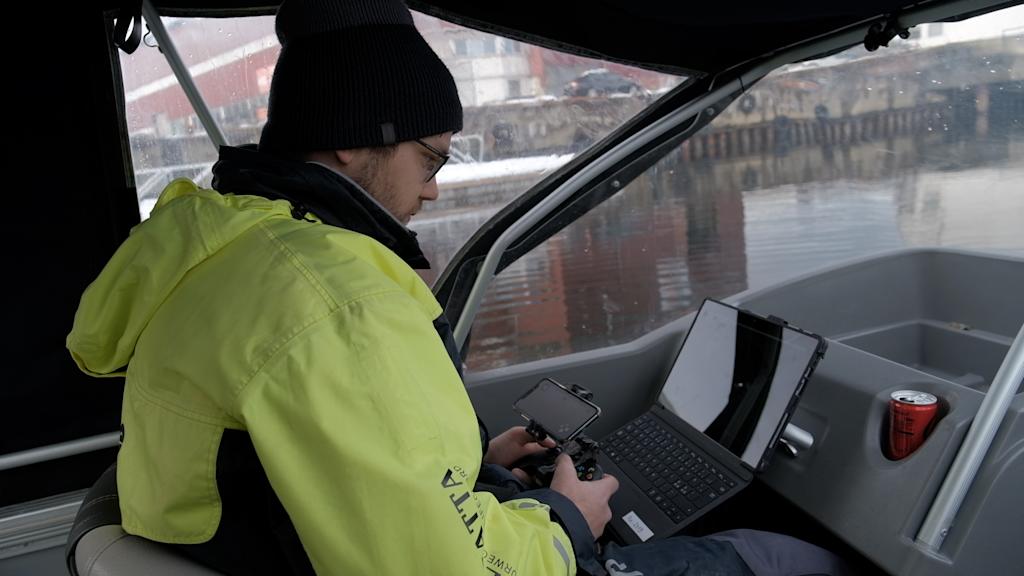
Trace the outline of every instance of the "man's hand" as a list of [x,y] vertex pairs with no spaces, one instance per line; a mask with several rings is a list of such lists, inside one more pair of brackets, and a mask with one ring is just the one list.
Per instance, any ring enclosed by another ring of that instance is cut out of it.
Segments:
[[[521,426],[516,426],[490,440],[487,452],[484,457],[484,462],[499,465],[507,468],[517,461],[524,457],[546,450],[555,446],[555,442],[550,438],[545,438],[544,442],[539,442]],[[518,472],[517,477],[524,479],[525,475],[521,470],[515,469],[513,473]]]
[[619,486],[618,480],[610,475],[606,474],[598,480],[592,481],[580,481],[577,476],[576,470],[570,457],[565,454],[561,454],[556,461],[557,465],[550,488],[569,498],[577,507],[583,515],[589,526],[595,539],[603,533],[606,524],[612,518],[608,500],[617,490]]

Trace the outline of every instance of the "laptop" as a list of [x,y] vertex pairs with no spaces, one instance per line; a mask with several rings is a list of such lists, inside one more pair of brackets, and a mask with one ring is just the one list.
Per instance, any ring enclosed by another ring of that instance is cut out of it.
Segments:
[[698,312],[664,384],[658,402],[647,412],[601,439],[600,467],[620,480],[620,489],[609,501],[613,516],[609,526],[622,542],[629,544],[669,537],[739,492],[766,466],[804,386],[826,349],[826,340],[773,317],[765,317],[707,298]]

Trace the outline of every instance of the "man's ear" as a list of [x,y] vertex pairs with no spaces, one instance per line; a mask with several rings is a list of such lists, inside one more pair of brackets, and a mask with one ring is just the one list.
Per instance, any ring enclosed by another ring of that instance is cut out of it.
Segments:
[[350,149],[344,150],[335,150],[334,153],[336,159],[343,167],[351,165],[356,158],[356,150]]

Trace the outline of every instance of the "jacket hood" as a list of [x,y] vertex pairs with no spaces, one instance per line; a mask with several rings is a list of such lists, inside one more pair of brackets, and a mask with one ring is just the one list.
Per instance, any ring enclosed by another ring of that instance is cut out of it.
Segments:
[[201,189],[189,180],[179,179],[174,181],[163,191],[148,220],[136,226],[99,275],[84,291],[66,344],[79,368],[93,376],[123,376],[141,333],[154,313],[187,273],[260,222],[276,217],[291,218],[291,206],[286,202],[251,196],[223,195],[215,191]]

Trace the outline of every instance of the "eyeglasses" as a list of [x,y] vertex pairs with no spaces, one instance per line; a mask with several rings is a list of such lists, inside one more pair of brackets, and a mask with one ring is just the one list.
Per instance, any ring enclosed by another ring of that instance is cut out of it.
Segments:
[[440,159],[438,164],[430,169],[430,173],[424,182],[429,182],[433,179],[443,166],[447,163],[451,156],[426,143],[420,139],[415,139],[414,141],[425,148]]

